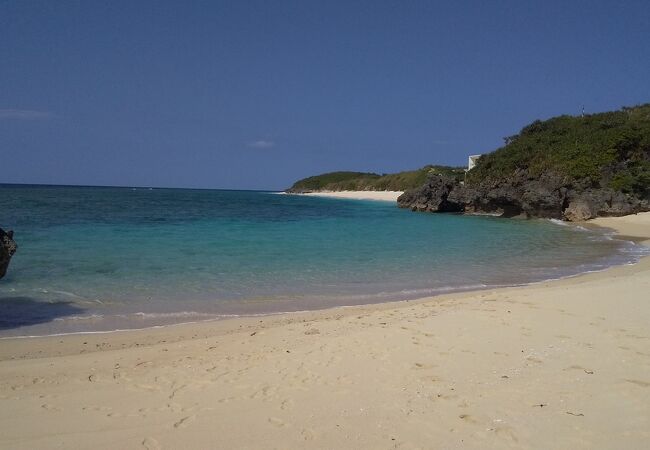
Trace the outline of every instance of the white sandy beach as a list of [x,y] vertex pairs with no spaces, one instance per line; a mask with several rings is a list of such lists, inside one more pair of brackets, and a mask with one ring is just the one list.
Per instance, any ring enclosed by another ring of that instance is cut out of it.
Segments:
[[[406,302],[183,325],[132,332],[0,340],[0,447],[10,449],[61,448],[126,449],[237,448],[256,449],[333,448],[356,449],[487,449],[647,449],[650,436],[650,258],[637,264],[531,286],[462,293]],[[599,219],[592,222],[650,244],[650,213],[620,218]]]
[[325,191],[321,192],[316,192],[301,194],[300,195],[319,197],[325,197],[338,198],[362,200],[396,201],[399,196],[404,193],[402,191]]

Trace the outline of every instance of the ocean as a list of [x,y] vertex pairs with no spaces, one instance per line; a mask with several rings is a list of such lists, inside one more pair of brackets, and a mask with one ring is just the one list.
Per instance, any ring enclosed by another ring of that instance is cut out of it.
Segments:
[[275,313],[418,298],[448,292],[530,283],[636,262],[648,249],[630,242],[613,238],[604,232],[546,220],[517,220],[488,217],[418,213],[400,209],[392,202],[348,200],[285,195],[273,192],[179,189],[0,185],[0,228],[13,229],[19,247],[5,278],[0,281],[0,336],[19,336],[129,329],[234,316]]

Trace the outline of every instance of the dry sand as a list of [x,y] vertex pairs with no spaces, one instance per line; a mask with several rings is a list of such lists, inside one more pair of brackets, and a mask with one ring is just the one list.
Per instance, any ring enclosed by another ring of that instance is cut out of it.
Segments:
[[394,201],[404,192],[402,191],[326,191],[322,192],[317,192],[301,194],[300,195],[319,197],[325,197],[338,198],[362,200],[371,200]]
[[[121,333],[0,340],[0,447],[9,449],[66,448],[121,449],[293,448],[386,449],[438,448],[647,449],[650,435],[650,258],[638,264],[532,286],[463,293],[416,301],[277,316],[240,319]],[[598,219],[595,223],[617,229],[620,234],[650,239],[650,214],[613,219]]]

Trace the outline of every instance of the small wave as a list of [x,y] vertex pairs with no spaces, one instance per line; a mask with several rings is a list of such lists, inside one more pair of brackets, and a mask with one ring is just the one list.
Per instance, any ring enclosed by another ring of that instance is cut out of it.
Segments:
[[[406,289],[402,290],[397,294],[410,296],[415,295],[430,295],[434,294],[458,291],[463,291],[472,290],[483,289],[487,287],[495,287],[484,284],[480,284],[473,284],[453,286],[446,286],[434,288],[414,289]],[[378,295],[383,296],[394,296],[396,293],[388,292],[383,292]]]
[[558,219],[550,218],[552,219],[548,219],[551,223],[562,226],[569,226],[565,221]]
[[105,316],[101,314],[92,314],[88,315],[75,315],[63,317],[61,317],[53,319],[53,321],[74,321],[95,320],[99,320],[104,319]]
[[227,317],[236,317],[236,315],[229,315],[215,314],[205,313],[194,311],[179,311],[181,312],[157,313],[153,313],[137,312],[132,314],[126,315],[122,314],[116,316],[121,318],[138,317],[144,319],[151,319],[196,318],[204,318]]
[[78,299],[87,300],[86,298],[80,295],[76,294],[75,293],[61,290],[51,290],[50,292]]
[[579,225],[559,219],[550,218],[552,219],[548,219],[548,221],[556,225],[557,225],[570,228],[577,231],[588,232],[593,232],[593,230],[591,230],[583,226]]

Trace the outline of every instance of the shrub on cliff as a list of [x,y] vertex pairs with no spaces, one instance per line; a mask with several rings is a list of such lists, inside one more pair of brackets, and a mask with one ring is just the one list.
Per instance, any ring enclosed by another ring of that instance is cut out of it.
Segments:
[[576,117],[564,115],[544,121],[536,121],[523,128],[519,134],[506,138],[506,145],[480,158],[475,168],[468,173],[468,184],[479,184],[483,182],[497,182],[509,178],[518,170],[526,170],[531,179],[549,172],[566,177],[569,183],[577,183],[596,188],[609,188],[642,197],[650,196],[650,103],[638,106],[622,108],[621,110]]

